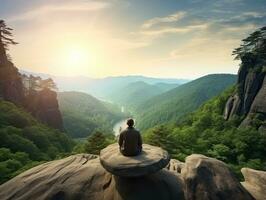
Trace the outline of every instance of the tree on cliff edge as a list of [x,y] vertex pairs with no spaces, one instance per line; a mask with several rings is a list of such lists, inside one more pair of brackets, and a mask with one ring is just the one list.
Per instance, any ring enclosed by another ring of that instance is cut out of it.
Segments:
[[18,43],[14,41],[12,37],[13,37],[12,32],[13,29],[7,26],[4,20],[0,20],[0,63],[3,63],[11,59],[10,58],[6,53],[9,49],[8,50],[9,45],[14,45],[18,44]]
[[263,27],[252,33],[246,38],[242,40],[243,43],[241,44],[239,48],[237,48],[234,50],[232,55],[233,55],[237,56],[234,58],[237,60],[242,58],[245,56],[252,56],[250,55],[257,56],[263,58],[265,58],[266,54],[266,26]]

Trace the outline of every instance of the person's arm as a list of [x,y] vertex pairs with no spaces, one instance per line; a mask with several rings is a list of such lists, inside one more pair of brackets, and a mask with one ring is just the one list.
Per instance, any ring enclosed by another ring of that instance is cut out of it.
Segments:
[[142,150],[142,138],[140,132],[139,134],[138,141],[138,145],[141,150]]
[[119,144],[120,149],[123,143],[123,133],[120,133],[118,142]]

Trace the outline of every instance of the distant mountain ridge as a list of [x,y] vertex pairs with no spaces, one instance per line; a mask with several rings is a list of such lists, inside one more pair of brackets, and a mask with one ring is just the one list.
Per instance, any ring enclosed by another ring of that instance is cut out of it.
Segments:
[[185,79],[163,78],[157,78],[142,76],[135,75],[125,76],[117,76],[102,78],[97,79],[83,76],[66,77],[60,76],[55,76],[47,74],[37,73],[20,70],[20,73],[24,74],[29,75],[31,74],[35,76],[39,76],[43,78],[51,78],[54,80],[60,91],[76,91],[88,93],[98,98],[103,98],[104,99],[112,93],[112,91],[121,89],[130,83],[141,81],[150,84],[156,84],[160,83],[171,84],[184,84],[190,80]]
[[165,83],[148,84],[148,83],[142,81],[138,81],[136,82],[132,82],[121,88],[113,91],[112,92],[107,98],[113,102],[122,106],[125,106],[127,110],[128,109],[132,111],[133,110],[142,103],[151,98],[155,96],[163,93],[171,89],[175,88],[179,86],[179,84]]
[[135,112],[138,123],[138,128],[145,129],[155,126],[157,124],[164,123],[169,121],[176,120],[188,113],[192,112],[198,108],[202,104],[206,101],[215,96],[219,94],[228,87],[233,85],[236,81],[237,76],[230,74],[211,74],[192,81],[182,85],[169,91],[156,96],[148,100],[139,106],[138,107]]

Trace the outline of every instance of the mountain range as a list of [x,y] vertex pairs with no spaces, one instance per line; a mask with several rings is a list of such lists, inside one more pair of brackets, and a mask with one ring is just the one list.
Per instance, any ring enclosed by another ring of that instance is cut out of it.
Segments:
[[155,96],[163,93],[179,86],[179,84],[175,83],[161,83],[150,84],[143,81],[136,81],[138,82],[134,82],[130,83],[123,87],[112,91],[106,98],[111,101],[121,106],[126,107],[127,110],[133,111],[140,105],[149,99]]
[[178,120],[187,113],[192,112],[198,108],[202,104],[206,101],[215,96],[219,94],[228,87],[232,86],[236,82],[237,76],[230,74],[211,74],[192,81],[170,90],[166,92],[149,99],[137,107],[134,113],[137,119],[138,123],[138,128],[143,129],[149,128],[161,123]]
[[39,76],[42,78],[52,78],[55,82],[60,92],[61,91],[76,91],[88,93],[100,99],[108,100],[107,97],[112,95],[113,91],[122,90],[126,86],[131,83],[136,82],[144,82],[152,85],[160,83],[162,88],[164,84],[183,84],[189,81],[188,79],[161,78],[157,78],[142,76],[135,75],[125,76],[117,76],[101,78],[93,78],[82,76],[64,77],[66,76],[57,76],[41,73],[30,72],[23,70],[18,71],[22,74],[37,76]]

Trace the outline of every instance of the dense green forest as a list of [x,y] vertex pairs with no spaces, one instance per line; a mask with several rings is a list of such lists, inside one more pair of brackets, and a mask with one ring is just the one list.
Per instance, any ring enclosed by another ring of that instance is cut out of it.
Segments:
[[11,178],[25,170],[44,161],[48,161],[65,154],[71,152],[73,143],[64,133],[40,123],[22,108],[17,107],[13,103],[0,100],[0,139],[0,183],[1,183]]
[[174,158],[184,161],[185,157],[193,153],[202,154],[216,158],[225,162],[236,172],[240,174],[240,169],[243,167],[249,167],[256,169],[266,170],[266,135],[259,133],[254,127],[246,128],[237,128],[242,118],[235,116],[234,120],[226,121],[223,117],[223,113],[225,104],[228,98],[233,92],[235,88],[231,88],[220,95],[211,99],[203,105],[195,112],[185,117],[185,119],[178,123],[170,123],[157,126],[148,130],[144,134],[145,142],[158,146],[160,146],[167,150],[172,156]]
[[146,129],[154,126],[158,124],[163,123],[170,121],[177,121],[186,114],[196,110],[203,103],[213,97],[219,94],[225,89],[236,82],[236,75],[224,74],[211,74],[213,75],[208,75],[195,80],[180,86],[162,94],[154,97],[150,99],[142,104],[137,108],[135,114],[137,119],[137,123],[138,128],[142,129]]
[[59,106],[62,113],[64,124],[66,131],[71,137],[76,138],[81,138],[86,137],[95,132],[99,131],[112,134],[112,129],[114,124],[118,121],[126,117],[126,114],[120,112],[120,108],[112,104],[105,102],[101,101],[90,95],[85,93],[77,92],[59,92],[58,95]]
[[136,107],[140,105],[147,100],[155,96],[163,93],[178,86],[178,84],[171,84],[163,83],[149,84],[142,81],[137,81],[139,82],[135,82],[127,84],[127,85],[120,89],[116,90],[109,95],[108,99],[109,99],[118,104],[124,106],[128,109],[132,111],[133,111],[137,108]]

